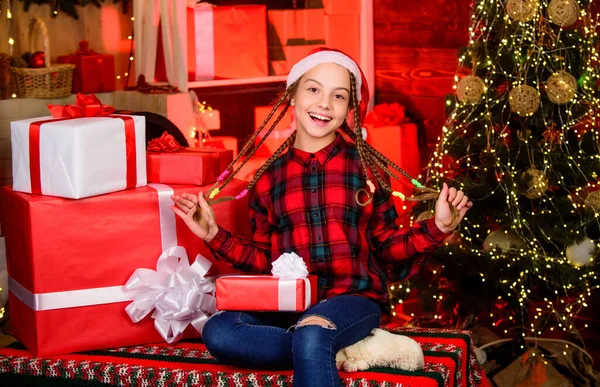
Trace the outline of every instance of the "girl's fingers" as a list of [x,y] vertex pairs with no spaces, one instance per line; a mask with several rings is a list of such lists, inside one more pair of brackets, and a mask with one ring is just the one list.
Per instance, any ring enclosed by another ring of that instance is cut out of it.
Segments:
[[172,205],[171,207],[170,205],[171,210],[177,215],[184,220],[185,220],[186,216],[186,213],[185,213],[181,210],[176,207],[177,206]]
[[208,215],[213,216],[212,208],[210,206],[201,194],[201,192],[198,196],[198,203],[202,210],[204,216],[204,214]]
[[455,198],[452,202],[452,205],[456,207],[458,205],[459,205],[465,196],[463,191],[458,191]]
[[459,210],[466,206],[467,202],[468,202],[468,198],[467,196],[463,196],[460,202],[458,203],[457,208]]
[[180,200],[190,207],[192,207],[196,205],[197,203],[197,199],[196,195],[184,193],[184,194],[181,195],[182,199]]
[[456,196],[457,192],[456,188],[452,187],[450,187],[448,193],[448,199],[447,199],[449,203],[452,203],[454,200]]

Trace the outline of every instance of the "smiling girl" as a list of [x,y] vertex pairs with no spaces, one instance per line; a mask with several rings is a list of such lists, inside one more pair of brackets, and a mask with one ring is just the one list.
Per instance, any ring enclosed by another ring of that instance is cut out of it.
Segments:
[[[270,273],[272,260],[284,253],[294,252],[304,259],[310,273],[318,275],[319,302],[303,313],[268,313],[222,312],[211,317],[203,329],[202,337],[209,351],[222,363],[258,368],[294,368],[293,386],[341,386],[334,358],[339,350],[364,338],[380,324],[381,313],[388,301],[386,280],[382,265],[390,263],[404,264],[407,276],[417,273],[427,254],[433,251],[458,224],[472,204],[462,192],[444,185],[437,199],[434,218],[416,223],[413,227],[401,229],[395,223],[397,215],[391,196],[402,194],[391,191],[386,164],[392,165],[398,172],[408,175],[367,144],[362,137],[360,123],[364,117],[369,98],[368,87],[356,62],[337,50],[322,49],[310,54],[293,67],[287,79],[287,88],[274,110],[281,104],[294,108],[298,128],[256,174],[248,186],[250,215],[253,231],[252,241],[233,235],[216,224],[213,211],[203,194],[175,196],[173,211],[185,221],[188,227],[210,247],[216,257],[243,271],[251,273]],[[347,124],[348,113],[353,113],[354,129]],[[224,179],[221,188],[235,175],[235,171]],[[346,141],[339,131],[344,132],[353,141]]]

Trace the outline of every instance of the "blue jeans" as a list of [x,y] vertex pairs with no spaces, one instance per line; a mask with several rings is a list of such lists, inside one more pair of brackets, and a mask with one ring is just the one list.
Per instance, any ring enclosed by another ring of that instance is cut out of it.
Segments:
[[[363,339],[380,324],[381,312],[379,305],[375,301],[356,295],[341,295],[320,302],[302,314],[294,313],[276,313],[220,312],[212,316],[207,322],[201,334],[208,351],[222,363],[250,368],[273,369],[294,369],[293,387],[327,387],[342,386],[336,367],[335,358],[338,351]],[[308,324],[291,328],[308,316],[319,316],[329,322],[328,326]]]

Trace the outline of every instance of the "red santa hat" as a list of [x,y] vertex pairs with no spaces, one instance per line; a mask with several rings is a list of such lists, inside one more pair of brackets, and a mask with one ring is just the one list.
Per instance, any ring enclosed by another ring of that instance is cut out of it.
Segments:
[[327,48],[318,48],[311,51],[308,55],[293,66],[287,78],[286,86],[289,86],[298,80],[308,71],[317,65],[324,63],[335,63],[345,68],[353,74],[356,80],[356,85],[359,92],[357,96],[359,105],[359,109],[361,116],[361,121],[364,122],[367,112],[370,95],[367,82],[362,71],[354,59],[337,49]]

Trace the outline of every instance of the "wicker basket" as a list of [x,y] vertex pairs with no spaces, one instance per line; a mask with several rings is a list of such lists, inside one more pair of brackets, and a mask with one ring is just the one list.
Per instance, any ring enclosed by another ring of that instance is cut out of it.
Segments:
[[11,58],[8,54],[0,53],[0,99],[5,99],[9,98],[11,86],[10,81],[10,73],[9,69],[10,69]]
[[29,25],[29,49],[32,54],[34,49],[36,25],[39,25],[44,41],[45,68],[25,68],[11,67],[12,80],[14,91],[18,97],[27,98],[57,98],[71,95],[73,71],[76,65],[70,64],[50,64],[50,47],[47,27],[43,21],[37,17],[33,17]]

